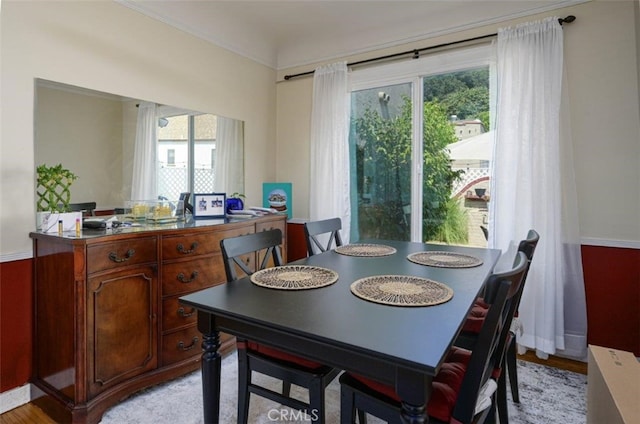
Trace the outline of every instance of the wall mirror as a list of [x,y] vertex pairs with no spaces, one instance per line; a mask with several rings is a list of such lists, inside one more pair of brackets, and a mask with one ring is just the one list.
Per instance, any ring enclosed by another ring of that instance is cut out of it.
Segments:
[[[182,192],[223,192],[229,195],[244,192],[244,122],[237,120],[169,105],[156,105],[146,101],[40,79],[35,79],[34,154],[36,167],[42,164],[53,165],[60,163],[78,176],[71,188],[71,203],[96,202],[98,211],[122,207],[127,200],[151,200],[155,198],[177,200]],[[141,114],[150,104],[153,109],[152,139],[156,141],[143,151],[140,144],[144,131]],[[152,150],[156,156],[155,163],[147,163],[146,170],[140,170],[140,158],[147,162]],[[150,184],[154,186],[151,193],[139,187]]]

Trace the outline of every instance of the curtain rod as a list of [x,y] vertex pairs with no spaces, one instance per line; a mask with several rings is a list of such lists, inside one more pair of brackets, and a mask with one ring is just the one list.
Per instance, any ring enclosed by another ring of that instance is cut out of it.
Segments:
[[[347,66],[353,66],[400,57],[412,54],[412,59],[418,59],[421,52],[457,45],[494,37],[499,34],[496,33],[461,40],[432,46],[383,56],[362,60],[350,63],[347,63]],[[284,76],[284,80],[289,80],[293,78],[310,75],[314,74],[314,70],[310,71]],[[559,24],[574,22],[576,18],[573,14],[566,17],[558,19]]]

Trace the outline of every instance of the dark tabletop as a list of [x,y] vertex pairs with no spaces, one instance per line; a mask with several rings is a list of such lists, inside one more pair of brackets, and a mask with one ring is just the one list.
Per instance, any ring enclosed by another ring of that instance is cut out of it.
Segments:
[[[249,278],[207,289],[182,297],[180,302],[214,315],[294,335],[322,346],[351,352],[402,365],[434,375],[460,329],[469,310],[501,254],[498,250],[443,245],[388,241],[376,241],[397,248],[396,254],[380,257],[357,257],[342,255],[332,251],[294,262],[328,268],[337,271],[340,279],[334,284],[322,288],[303,290],[281,290],[260,287],[250,282]],[[415,307],[388,306],[364,300],[350,293],[350,285],[357,279],[374,275],[399,275],[424,277],[443,283],[453,289],[453,298],[445,303],[433,306]],[[410,253],[429,250],[450,251],[475,256],[483,261],[482,265],[471,268],[439,268],[415,264],[406,258]],[[326,355],[319,351],[304,351],[305,355],[315,359],[326,361]],[[344,369],[350,369],[349,364],[331,364]]]

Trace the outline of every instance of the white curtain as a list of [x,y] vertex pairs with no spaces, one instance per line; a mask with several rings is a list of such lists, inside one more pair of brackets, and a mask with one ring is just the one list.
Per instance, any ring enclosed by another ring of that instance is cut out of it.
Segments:
[[490,203],[490,246],[509,251],[513,249],[512,243],[524,238],[530,227],[539,232],[540,239],[530,270],[519,310],[523,333],[517,338],[521,348],[533,348],[540,358],[564,349],[568,356],[584,357],[586,353],[586,311],[580,249],[576,194],[571,149],[569,122],[567,98],[563,93],[563,31],[556,17],[499,30],[497,44],[497,84],[496,141]]
[[243,121],[217,116],[217,131],[215,157],[215,171],[214,186],[216,192],[225,193],[229,196],[235,193],[243,194],[244,180],[243,149],[244,132]]
[[145,102],[141,102],[138,107],[137,124],[134,152],[131,196],[131,200],[154,200],[157,196],[157,175],[156,168],[157,164],[156,143],[157,116],[155,103]]
[[342,221],[342,237],[345,245],[349,240],[351,215],[350,208],[350,183],[348,133],[349,129],[349,109],[348,72],[346,61],[316,68],[314,75],[310,141],[310,187],[309,194],[310,220],[317,220],[340,217]]

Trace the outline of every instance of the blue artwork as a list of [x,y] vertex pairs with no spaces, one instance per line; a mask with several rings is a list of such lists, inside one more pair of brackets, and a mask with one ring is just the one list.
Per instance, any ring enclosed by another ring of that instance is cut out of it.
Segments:
[[272,208],[282,213],[286,213],[290,220],[292,217],[292,183],[263,183],[263,207]]

